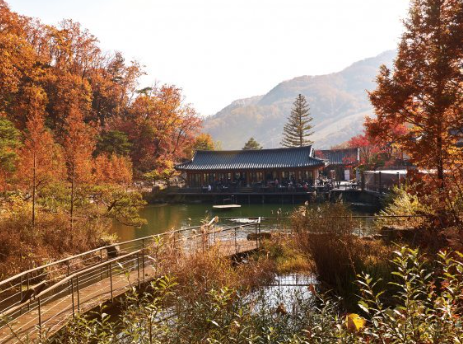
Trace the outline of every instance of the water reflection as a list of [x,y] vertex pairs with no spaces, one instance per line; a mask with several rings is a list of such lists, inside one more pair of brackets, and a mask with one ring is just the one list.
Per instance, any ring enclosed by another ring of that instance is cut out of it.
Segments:
[[314,275],[309,276],[302,274],[289,274],[285,275],[276,276],[274,282],[267,286],[263,286],[249,296],[249,299],[252,303],[254,298],[260,302],[254,302],[254,312],[258,313],[263,312],[267,312],[271,309],[281,313],[296,315],[304,309],[311,306],[314,298],[313,291],[317,281]]
[[277,219],[277,212],[281,208],[281,217],[287,217],[294,209],[296,205],[280,205],[276,204],[260,205],[244,205],[240,208],[226,211],[214,210],[210,204],[173,204],[169,205],[150,205],[141,210],[140,215],[147,220],[147,224],[139,228],[135,228],[123,225],[119,223],[114,223],[112,231],[118,235],[120,241],[129,240],[167,231],[173,228],[178,229],[187,227],[200,225],[205,218],[210,217],[219,216],[221,225],[230,226],[235,224],[227,219],[234,218],[262,217],[265,218],[263,226],[283,225],[288,222],[287,219]]
[[[265,204],[257,205],[244,205],[240,208],[225,211],[213,209],[211,204],[170,204],[168,205],[150,205],[141,210],[140,215],[147,220],[147,224],[139,228],[135,228],[123,225],[119,223],[114,223],[112,231],[118,235],[120,241],[124,241],[160,233],[173,229],[181,229],[187,227],[201,225],[204,219],[218,216],[220,219],[219,225],[224,226],[228,226],[237,225],[229,219],[242,219],[258,217],[263,217],[261,228],[264,230],[280,229],[288,227],[289,222],[288,217],[291,213],[298,205]],[[372,221],[362,220],[359,224],[358,233],[364,233],[372,225]],[[365,212],[355,212],[358,214],[365,214]]]

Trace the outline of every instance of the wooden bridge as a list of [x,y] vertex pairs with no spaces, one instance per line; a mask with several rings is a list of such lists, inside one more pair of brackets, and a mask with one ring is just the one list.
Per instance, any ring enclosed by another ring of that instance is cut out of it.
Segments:
[[260,235],[251,235],[260,233],[260,219],[255,223],[223,228],[215,227],[214,220],[202,226],[188,228],[119,243],[99,248],[26,271],[0,282],[0,343],[15,343],[30,339],[47,338],[61,329],[73,316],[84,313],[107,301],[111,301],[116,297],[159,276],[157,269],[159,261],[158,253],[160,249],[168,249],[181,258],[216,247],[220,256],[227,257],[257,249],[260,244]]

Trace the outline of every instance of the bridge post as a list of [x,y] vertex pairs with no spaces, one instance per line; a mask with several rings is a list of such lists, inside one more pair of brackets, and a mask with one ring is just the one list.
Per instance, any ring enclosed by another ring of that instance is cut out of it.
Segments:
[[[27,283],[27,290],[31,289],[30,288],[30,284],[29,271],[26,275]],[[28,303],[28,312],[30,309],[30,303]]]
[[[101,274],[100,279],[103,280],[104,278],[104,267],[102,267],[101,270]],[[100,261],[103,262],[103,251],[101,248],[100,253]]]
[[77,274],[76,278],[77,298],[77,312],[80,313],[80,300],[79,283],[79,277]]
[[137,270],[138,278],[138,287],[140,287],[140,260],[139,253],[137,253],[137,268],[138,272]]
[[110,281],[110,289],[111,301],[113,301],[113,287],[112,274],[112,270],[111,261],[109,264]]
[[41,309],[41,303],[40,296],[37,298],[38,302],[38,312],[39,328],[39,333],[41,333],[42,326]]
[[145,252],[143,249],[142,254],[142,272],[143,276],[142,279],[144,283],[145,275]]
[[[23,297],[23,277],[21,274],[20,281],[20,299],[22,303]],[[22,315],[22,306],[20,309],[20,315]]]
[[255,232],[256,236],[255,234],[256,240],[256,246],[258,249],[259,245],[259,241],[258,228],[258,224],[256,224],[255,227]]
[[235,255],[237,252],[237,227],[235,227],[234,229],[234,233],[235,239],[234,237],[235,245]]
[[70,282],[71,284],[71,292],[72,306],[73,316],[75,316],[75,309],[74,292],[73,279],[72,277]]

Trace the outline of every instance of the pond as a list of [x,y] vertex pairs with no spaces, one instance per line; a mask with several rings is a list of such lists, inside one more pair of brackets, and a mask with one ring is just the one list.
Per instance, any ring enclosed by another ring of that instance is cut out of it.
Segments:
[[[218,216],[220,220],[219,225],[230,225],[234,224],[228,219],[233,218],[263,217],[261,229],[281,228],[287,226],[289,222],[288,217],[298,205],[259,204],[244,205],[240,208],[229,210],[214,210],[211,204],[165,204],[163,205],[150,205],[142,209],[140,212],[141,217],[147,220],[147,224],[139,228],[135,228],[123,225],[119,223],[114,223],[112,231],[119,236],[119,241],[125,241],[160,233],[173,229],[179,229],[187,227],[200,225],[204,219]],[[360,212],[356,211],[356,214],[370,215],[364,212]]]
[[179,229],[187,227],[201,225],[206,218],[211,218],[218,216],[220,220],[219,224],[232,226],[233,222],[227,220],[233,218],[264,217],[263,226],[277,225],[288,222],[285,219],[281,220],[277,220],[277,212],[281,210],[280,218],[287,218],[296,206],[294,205],[277,205],[273,204],[261,205],[244,205],[240,208],[229,210],[217,210],[213,209],[211,204],[166,204],[164,205],[150,205],[144,208],[140,212],[140,216],[147,220],[147,224],[139,228],[135,228],[123,225],[119,223],[114,223],[113,228],[113,233],[117,234],[120,241],[124,241],[160,233],[173,229]]

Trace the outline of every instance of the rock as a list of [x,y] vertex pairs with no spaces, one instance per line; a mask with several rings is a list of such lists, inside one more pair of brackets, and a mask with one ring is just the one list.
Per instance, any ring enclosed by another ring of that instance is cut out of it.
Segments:
[[414,240],[416,235],[416,229],[414,228],[409,228],[400,226],[396,226],[392,225],[390,226],[386,226],[382,227],[380,231],[382,238],[386,241],[406,240],[407,241]]
[[107,256],[110,260],[110,258],[115,258],[120,255],[121,250],[119,245],[113,245],[115,246],[110,246],[106,248],[107,252]]

